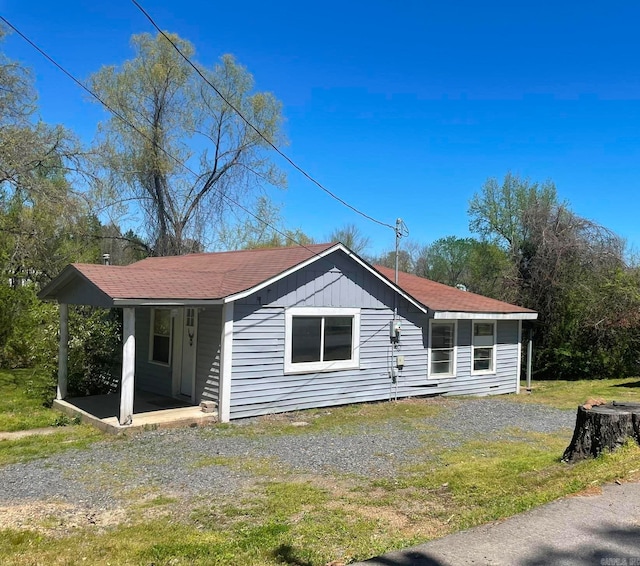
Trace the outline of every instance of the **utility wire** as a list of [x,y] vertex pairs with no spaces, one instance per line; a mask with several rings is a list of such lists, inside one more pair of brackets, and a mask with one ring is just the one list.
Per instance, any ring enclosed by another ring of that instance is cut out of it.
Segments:
[[[113,108],[97,94],[79,80],[12,24],[4,17],[0,15],[1,20],[45,58],[91,96],[98,101],[115,116],[160,150],[168,157],[196,177],[199,175],[184,163],[163,148],[150,138],[123,115]],[[294,238],[286,234],[265,220],[259,217],[245,207],[217,189],[213,190],[219,195],[274,231],[282,236],[288,241],[292,242],[310,252],[312,256],[327,261],[327,258],[298,241]],[[381,222],[369,217],[346,203],[331,193],[327,191],[338,200],[363,216],[381,225],[392,228],[401,237],[403,229],[398,233],[398,228]],[[274,146],[270,144],[279,153],[306,176],[325,190],[318,182],[314,180]],[[238,113],[256,132],[255,127],[248,122]],[[397,377],[396,379],[396,399],[397,397]]]
[[[186,164],[171,154],[105,101],[101,97],[73,75],[24,34],[3,16],[0,14],[0,19],[24,40],[45,58],[91,96],[94,98],[115,116],[135,131],[154,146],[161,151],[169,158],[189,172],[196,178],[200,176]],[[305,245],[258,216],[238,202],[224,193],[213,187],[213,191],[221,197],[242,210],[252,217],[270,228],[287,240],[311,252],[314,256],[320,255]]]
[[157,24],[149,13],[135,0],[131,0],[133,4],[137,7],[153,26],[173,47],[177,52],[216,93],[231,109],[275,151],[294,168],[323,191],[349,209],[361,216],[379,225],[395,230],[394,226],[379,220],[363,212],[336,195],[298,165],[287,155],[281,150],[244,116],[244,114],[225,97],[220,91],[182,51],[175,43]]

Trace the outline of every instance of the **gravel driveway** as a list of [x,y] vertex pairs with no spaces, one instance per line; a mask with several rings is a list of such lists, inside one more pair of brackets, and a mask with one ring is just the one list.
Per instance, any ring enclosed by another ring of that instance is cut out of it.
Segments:
[[128,438],[95,443],[85,450],[72,450],[47,458],[0,468],[0,505],[30,504],[39,501],[57,501],[87,508],[103,510],[122,506],[129,490],[158,488],[158,492],[188,497],[232,494],[255,481],[255,476],[241,467],[222,465],[220,457],[241,458],[265,458],[289,471],[322,475],[347,474],[373,478],[392,475],[400,466],[415,458],[414,451],[425,446],[425,437],[433,454],[442,448],[453,447],[474,438],[511,438],[515,429],[540,432],[555,432],[565,428],[569,442],[576,412],[491,398],[438,401],[444,409],[436,417],[415,419],[409,425],[392,421],[330,432],[296,430],[296,434],[258,435],[245,434],[242,426],[227,428],[183,429],[151,432]]

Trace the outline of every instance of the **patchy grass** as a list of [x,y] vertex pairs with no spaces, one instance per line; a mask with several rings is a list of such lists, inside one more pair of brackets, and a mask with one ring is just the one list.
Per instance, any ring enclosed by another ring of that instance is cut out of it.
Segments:
[[410,398],[392,402],[380,402],[356,404],[291,412],[265,416],[245,421],[237,421],[235,425],[225,430],[232,434],[255,435],[307,434],[328,431],[349,434],[360,427],[392,420],[398,426],[415,428],[416,420],[434,417],[449,405],[449,400],[440,397],[426,400]]
[[[507,430],[500,440],[474,439],[449,450],[438,446],[447,431],[429,430],[428,419],[452,404],[446,399],[431,399],[342,407],[255,419],[240,426],[220,427],[223,435],[315,434],[320,431],[353,431],[369,424],[393,421],[423,440],[412,463],[401,468],[393,478],[370,479],[337,475],[300,475],[269,459],[204,455],[193,462],[193,469],[220,466],[252,474],[255,480],[245,492],[219,496],[210,501],[187,499],[176,493],[148,492],[128,493],[127,521],[101,528],[89,525],[61,532],[57,526],[55,531],[8,529],[0,532],[0,562],[18,565],[117,564],[268,566],[323,566],[330,562],[360,560],[396,548],[407,546],[489,521],[498,520],[570,494],[595,492],[602,483],[618,480],[640,480],[640,448],[632,442],[616,452],[574,465],[561,464],[560,457],[569,440],[567,430],[547,435],[520,430]],[[537,388],[532,396],[506,397],[514,402],[537,402],[559,407],[573,407],[589,396],[623,399],[605,393],[628,389],[635,394],[633,380],[612,380],[605,382],[560,382]]]
[[322,566],[333,560],[350,562],[493,520],[497,520],[563,496],[595,488],[603,482],[621,478],[637,478],[640,467],[640,448],[630,444],[614,454],[606,454],[595,460],[571,466],[559,463],[557,454],[563,447],[563,440],[550,435],[532,434],[524,442],[471,443],[444,453],[438,462],[419,462],[403,470],[396,479],[370,482],[324,478],[286,476],[279,480],[265,481],[239,497],[203,502],[186,514],[170,513],[174,499],[161,496],[149,501],[148,508],[163,507],[168,516],[137,515],[133,524],[125,523],[102,530],[85,528],[72,530],[68,536],[49,535],[33,531],[7,530],[0,532],[0,562],[21,565],[41,563],[63,565],[72,563],[95,564],[120,564],[266,566],[288,565]]
[[490,521],[498,520],[524,511],[564,496],[582,491],[592,486],[622,478],[640,478],[640,448],[632,442],[617,452],[571,466],[563,463],[559,459],[567,443],[567,439],[552,434],[522,433],[521,437],[527,440],[490,442],[471,441],[458,448],[442,452],[437,462],[419,462],[406,468],[407,473],[394,482],[382,481],[377,484],[389,491],[391,502],[398,489],[412,488],[412,496],[427,499],[438,493],[448,501],[439,515],[451,513],[446,520],[453,530],[463,529]]
[[235,457],[216,455],[218,456],[205,456],[198,459],[190,466],[194,469],[198,469],[213,466],[223,466],[233,470],[242,471],[256,475],[266,477],[274,476],[283,472],[285,468],[280,462],[274,459],[244,456],[246,457]]
[[60,413],[44,406],[46,394],[51,387],[51,381],[44,372],[36,369],[0,370],[0,431],[8,432],[52,426],[60,423]]
[[532,386],[532,391],[529,395],[525,390],[526,382],[521,383],[521,395],[512,395],[511,398],[520,402],[545,404],[564,409],[576,408],[590,398],[598,397],[603,398],[608,402],[615,401],[623,401],[640,402],[640,377],[633,378],[598,380],[554,381],[533,381]]
[[89,426],[66,426],[78,423],[67,416],[44,405],[44,400],[52,391],[50,380],[45,373],[37,369],[19,369],[17,370],[0,370],[0,432],[12,432],[49,427],[59,427],[56,431],[46,435],[32,435],[13,440],[0,440],[0,465],[26,461],[47,456],[73,448],[84,448],[96,440],[105,438],[104,434]]
[[71,449],[85,448],[97,440],[105,439],[105,435],[90,425],[82,425],[70,427],[62,427],[59,432],[46,435],[33,435],[14,440],[0,440],[0,465],[8,464],[42,458]]

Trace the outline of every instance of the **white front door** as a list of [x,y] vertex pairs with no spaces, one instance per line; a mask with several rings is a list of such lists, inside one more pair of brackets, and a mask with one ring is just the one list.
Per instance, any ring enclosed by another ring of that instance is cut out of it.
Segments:
[[193,400],[196,368],[197,323],[197,310],[194,308],[186,308],[184,311],[183,321],[181,365],[179,393]]

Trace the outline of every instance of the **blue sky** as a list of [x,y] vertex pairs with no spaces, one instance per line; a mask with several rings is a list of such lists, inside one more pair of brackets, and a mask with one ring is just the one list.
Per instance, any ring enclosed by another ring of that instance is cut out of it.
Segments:
[[[640,36],[637,32],[640,6],[633,2],[526,2],[452,2],[369,0],[307,2],[247,0],[239,3],[220,2],[149,0],[141,2],[161,26],[194,43],[200,63],[211,64],[223,53],[232,53],[253,73],[258,89],[271,91],[283,102],[289,146],[284,150],[296,162],[346,201],[390,225],[400,216],[410,228],[410,238],[425,244],[446,235],[468,236],[467,204],[489,176],[501,178],[508,171],[539,181],[551,179],[576,213],[600,223],[626,238],[632,247],[640,247],[638,196],[640,187]],[[133,55],[128,44],[131,34],[154,30],[129,0],[107,2],[0,0],[0,13],[82,80],[105,64],[118,64]],[[339,205],[273,155],[276,162],[288,171],[289,190],[270,195],[281,204],[288,226],[300,228],[322,242],[334,228],[352,222],[373,240],[372,253],[393,247],[393,231],[372,224]],[[5,42],[4,52],[33,68],[44,121],[64,124],[89,142],[103,113],[79,89],[14,34]]]

